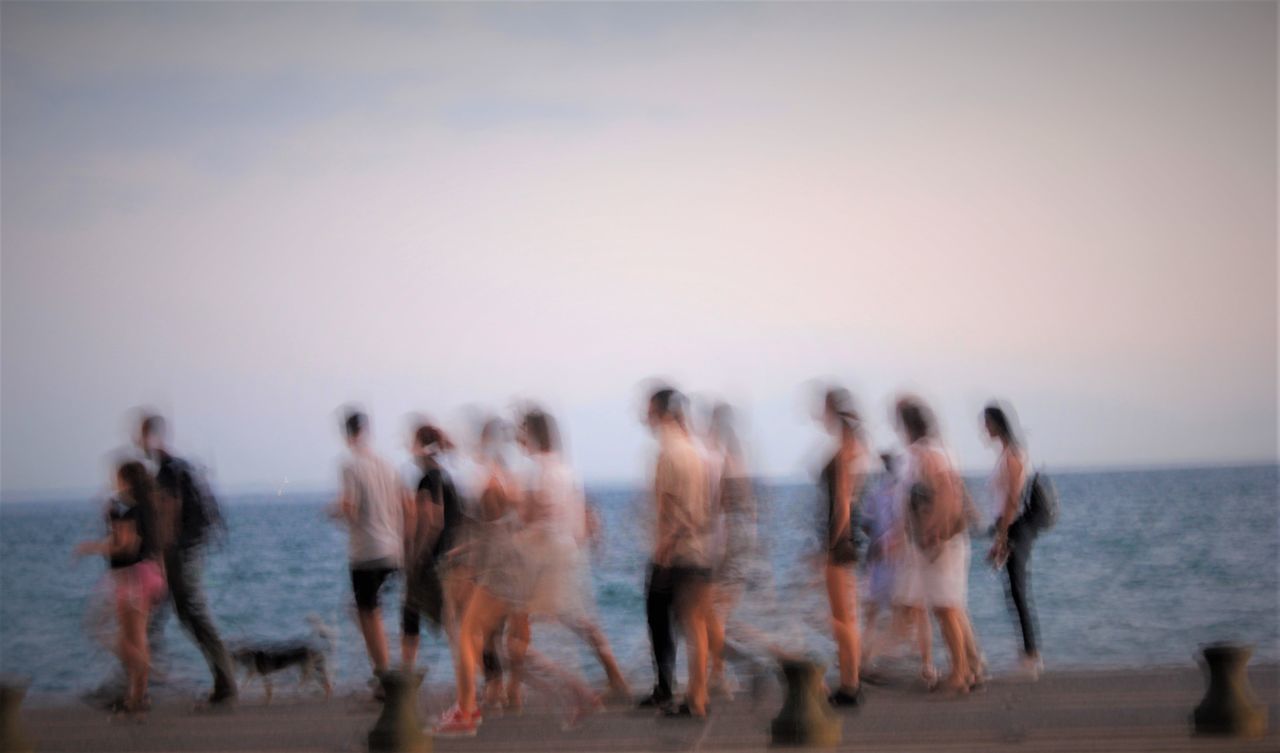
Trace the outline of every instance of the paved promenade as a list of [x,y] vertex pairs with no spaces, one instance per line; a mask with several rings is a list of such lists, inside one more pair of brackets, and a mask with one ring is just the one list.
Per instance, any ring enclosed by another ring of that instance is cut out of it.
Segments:
[[[923,692],[905,679],[883,687],[868,687],[866,708],[843,715],[843,750],[868,751],[1270,751],[1280,750],[1280,667],[1252,667],[1252,684],[1260,700],[1269,707],[1271,730],[1266,739],[1250,742],[1190,737],[1189,715],[1205,692],[1198,668],[1049,673],[1037,685],[994,680],[984,692],[959,700],[945,700]],[[257,751],[352,753],[363,750],[363,739],[378,713],[376,704],[348,696],[327,701],[296,694],[284,683],[271,707],[250,695],[232,715],[196,716],[176,702],[162,703],[143,724],[113,722],[86,706],[25,708],[22,722],[40,752],[172,751],[176,752]],[[549,703],[530,694],[529,709],[522,715],[486,719],[476,738],[434,740],[436,751],[644,751],[757,750],[768,746],[768,724],[781,704],[781,688],[769,682],[757,697],[714,703],[709,722],[665,720],[627,708],[611,708],[585,721],[578,729],[563,733]],[[437,682],[421,695],[424,723],[445,706],[448,688]]]

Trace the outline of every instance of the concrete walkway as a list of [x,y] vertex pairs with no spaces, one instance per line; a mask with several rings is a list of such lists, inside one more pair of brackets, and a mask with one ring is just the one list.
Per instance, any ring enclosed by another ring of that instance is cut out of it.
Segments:
[[[996,680],[984,692],[959,700],[945,700],[924,692],[904,677],[887,686],[868,687],[864,709],[843,714],[843,749],[865,751],[1280,751],[1280,668],[1269,666],[1251,669],[1253,688],[1270,711],[1271,730],[1264,740],[1248,741],[1197,738],[1190,735],[1190,713],[1205,693],[1198,668],[1051,673],[1034,685]],[[175,701],[160,705],[143,724],[116,722],[86,706],[24,709],[22,720],[38,751],[112,753],[119,751],[305,751],[353,753],[364,749],[364,737],[379,712],[376,704],[349,696],[326,701],[310,697],[290,697],[290,689],[278,689],[275,703],[268,707],[250,696],[230,715],[196,715]],[[590,718],[574,731],[562,732],[553,704],[530,693],[529,709],[522,715],[486,719],[476,738],[434,740],[437,751],[632,751],[757,750],[768,746],[768,724],[781,705],[781,689],[771,682],[756,698],[714,703],[709,722],[664,720],[629,708],[613,708]],[[422,721],[426,725],[449,702],[448,687],[436,685],[422,692]]]

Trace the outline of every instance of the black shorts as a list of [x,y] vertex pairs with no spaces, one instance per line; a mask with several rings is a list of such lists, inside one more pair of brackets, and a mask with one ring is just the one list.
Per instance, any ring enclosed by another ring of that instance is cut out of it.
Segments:
[[362,611],[373,611],[379,607],[379,592],[388,577],[398,571],[394,568],[383,568],[351,568],[351,579],[357,608]]

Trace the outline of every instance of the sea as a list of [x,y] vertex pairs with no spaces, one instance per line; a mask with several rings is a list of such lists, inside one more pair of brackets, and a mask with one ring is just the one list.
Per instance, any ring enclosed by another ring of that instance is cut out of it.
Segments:
[[[1037,540],[1030,568],[1048,670],[1193,665],[1201,645],[1225,640],[1252,644],[1255,662],[1280,662],[1280,466],[1051,473],[1060,501],[1060,519]],[[336,637],[330,663],[338,688],[364,688],[371,674],[354,618],[343,531],[323,515],[329,494],[227,494],[220,499],[229,528],[225,543],[208,552],[205,583],[210,609],[225,639],[231,644],[308,638],[308,615],[319,616]],[[73,559],[75,543],[103,534],[100,501],[80,500],[0,503],[0,672],[29,683],[29,702],[61,702],[91,690],[114,672],[117,663],[101,642],[93,595],[106,570],[100,558]],[[819,498],[813,484],[758,482],[760,557],[734,619],[755,635],[835,665],[824,590],[811,563]],[[651,529],[650,503],[640,487],[588,487],[605,533],[590,570],[599,621],[633,687],[644,690],[652,680],[643,604],[644,575]],[[996,673],[1015,666],[1019,644],[1001,574],[993,571],[982,556],[990,542],[975,534],[969,578],[969,609],[984,652]],[[193,694],[208,686],[209,674],[199,653],[170,613],[155,654],[157,691]],[[603,675],[580,642],[558,625],[537,626],[533,646],[601,682]],[[448,684],[453,673],[446,638],[424,630],[420,665],[429,670],[428,683]],[[398,655],[400,584],[394,581],[384,593],[385,621],[393,657]],[[986,493],[982,479],[967,480],[978,499]],[[937,662],[945,662],[945,649],[936,643]]]

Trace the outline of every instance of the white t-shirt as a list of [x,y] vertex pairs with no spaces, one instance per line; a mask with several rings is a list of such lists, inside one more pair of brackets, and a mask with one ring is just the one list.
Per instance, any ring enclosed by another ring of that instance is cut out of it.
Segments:
[[356,511],[356,520],[349,525],[349,561],[352,565],[381,562],[397,568],[402,564],[404,543],[403,490],[398,474],[389,463],[368,450],[357,450],[347,454],[342,463],[342,481],[344,493],[352,500]]

